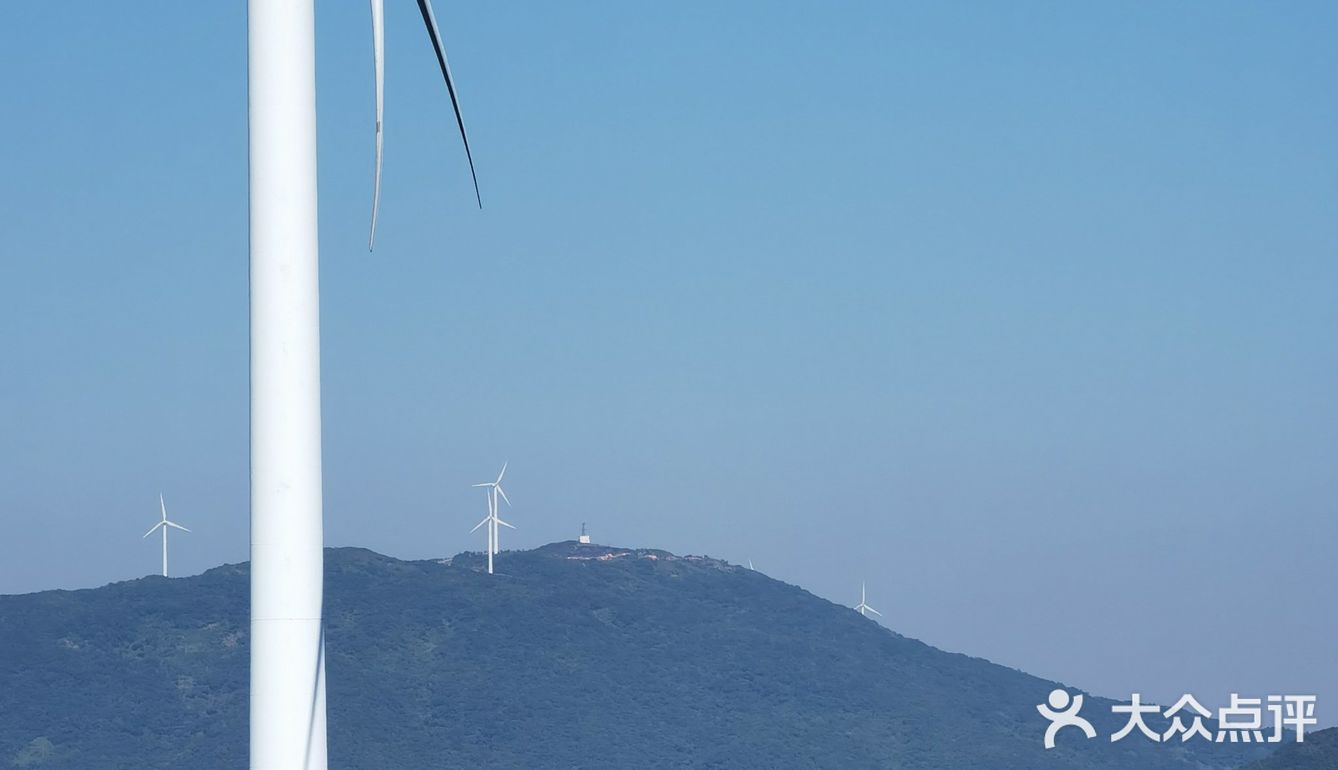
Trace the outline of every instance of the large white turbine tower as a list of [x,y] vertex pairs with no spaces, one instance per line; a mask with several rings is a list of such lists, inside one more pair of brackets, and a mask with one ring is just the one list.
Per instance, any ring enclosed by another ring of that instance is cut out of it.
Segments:
[[866,596],[865,585],[862,581],[861,588],[861,599],[859,604],[854,609],[859,612],[862,616],[867,617],[869,613],[876,615],[881,617],[881,613],[870,606],[866,604]]
[[[326,770],[327,764],[323,621],[323,549],[318,264],[314,0],[248,0],[248,97],[250,208],[251,583],[250,770]],[[383,0],[371,0],[376,107],[373,218],[379,205],[382,136]],[[441,70],[469,156],[459,104],[429,0],[417,1]]]
[[160,492],[160,500],[161,520],[152,527],[144,536],[144,539],[161,529],[162,533],[162,577],[168,577],[168,528],[175,528],[185,532],[190,532],[190,530],[178,524],[168,520],[162,495]]
[[493,574],[493,563],[494,555],[500,552],[499,543],[499,525],[514,529],[514,525],[500,519],[498,513],[500,505],[498,498],[506,501],[509,506],[511,504],[501,485],[508,463],[505,463],[496,481],[477,484],[471,486],[488,488],[487,494],[488,504],[488,515],[472,529],[471,533],[484,525],[488,526],[487,563],[488,574]]

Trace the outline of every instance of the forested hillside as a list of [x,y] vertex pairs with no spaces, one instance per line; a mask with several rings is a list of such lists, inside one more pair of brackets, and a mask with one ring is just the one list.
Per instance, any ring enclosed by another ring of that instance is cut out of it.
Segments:
[[[1098,741],[1065,730],[1055,751],[1041,750],[1045,723],[1035,711],[1055,684],[986,661],[941,651],[889,631],[872,620],[757,572],[707,558],[561,543],[499,556],[497,575],[483,574],[478,553],[440,561],[404,562],[359,549],[327,550],[326,610],[331,768],[354,770],[421,768],[918,768],[926,770],[1199,770],[1235,767],[1253,758],[1244,748],[1203,743],[1165,746],[1130,740],[1111,745],[1110,702],[1091,699],[1085,712],[1102,732]],[[183,579],[146,578],[95,589],[0,597],[0,765],[49,768],[186,768],[206,770],[245,767],[247,727],[247,566],[235,564]]]

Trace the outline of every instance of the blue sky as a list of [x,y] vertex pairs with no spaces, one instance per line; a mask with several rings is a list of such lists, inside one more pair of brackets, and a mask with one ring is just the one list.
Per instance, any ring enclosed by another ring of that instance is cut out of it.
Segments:
[[[365,249],[371,190],[373,92],[366,4],[322,2],[317,6],[327,542],[420,559],[482,547],[468,531],[485,507],[475,483],[509,459],[514,548],[573,537],[586,520],[597,541],[723,556],[852,605],[861,579],[895,630],[1119,698],[1137,690],[1154,697],[1319,692],[1322,721],[1334,724],[1336,622],[1324,602],[1338,578],[1338,349],[1338,51],[1338,12],[1332,4],[792,3],[438,4],[487,207],[476,211],[449,105],[413,3],[391,1],[387,10],[386,166],[377,253]],[[247,558],[246,116],[244,3],[28,4],[9,9],[13,35],[0,54],[6,280],[0,284],[0,593],[97,585],[153,572],[159,554],[139,537],[154,521],[158,491],[190,533],[174,541],[173,562],[185,573]]]

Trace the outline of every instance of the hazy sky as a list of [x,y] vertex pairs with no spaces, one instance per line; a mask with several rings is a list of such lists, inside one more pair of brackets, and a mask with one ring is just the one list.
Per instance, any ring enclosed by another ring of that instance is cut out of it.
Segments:
[[[440,3],[437,8],[469,125],[486,209],[477,211],[448,102],[413,2],[390,0],[387,11],[386,166],[377,253],[365,251],[374,145],[369,16],[365,1],[317,4],[327,542],[423,559],[482,547],[483,494],[469,487],[511,461],[508,548],[574,537],[584,519],[598,542],[722,556],[851,605],[863,579],[888,625],[911,636],[1120,698],[1136,690],[1157,697],[1319,692],[1322,721],[1338,722],[1338,668],[1333,665],[1338,528],[1338,10],[1333,3],[886,3],[708,2]],[[192,533],[175,539],[173,561],[184,574],[247,557],[247,248],[245,3],[15,3],[0,57],[4,282],[0,282],[0,592],[94,586],[155,571],[159,545],[140,536],[155,521],[158,492]]]

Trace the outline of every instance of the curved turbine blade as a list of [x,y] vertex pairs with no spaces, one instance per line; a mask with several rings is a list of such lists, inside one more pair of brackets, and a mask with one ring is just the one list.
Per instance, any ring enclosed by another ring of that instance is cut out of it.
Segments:
[[152,534],[160,528],[163,527],[165,522],[160,521],[151,528],[143,537],[146,538]]
[[508,506],[512,505],[509,499],[506,495],[500,484],[493,486],[501,496],[503,500],[507,502]]
[[500,484],[507,468],[510,462],[505,460],[504,465],[499,474],[495,483]]
[[468,160],[479,207],[482,208],[481,197],[465,127],[453,81],[444,51],[440,33],[429,0],[418,0],[420,11],[430,36],[435,53],[449,93]]
[[373,250],[378,215],[382,168],[384,80],[384,39],[383,0],[370,0],[372,20],[375,91],[375,158],[374,191],[369,239],[369,251]]

